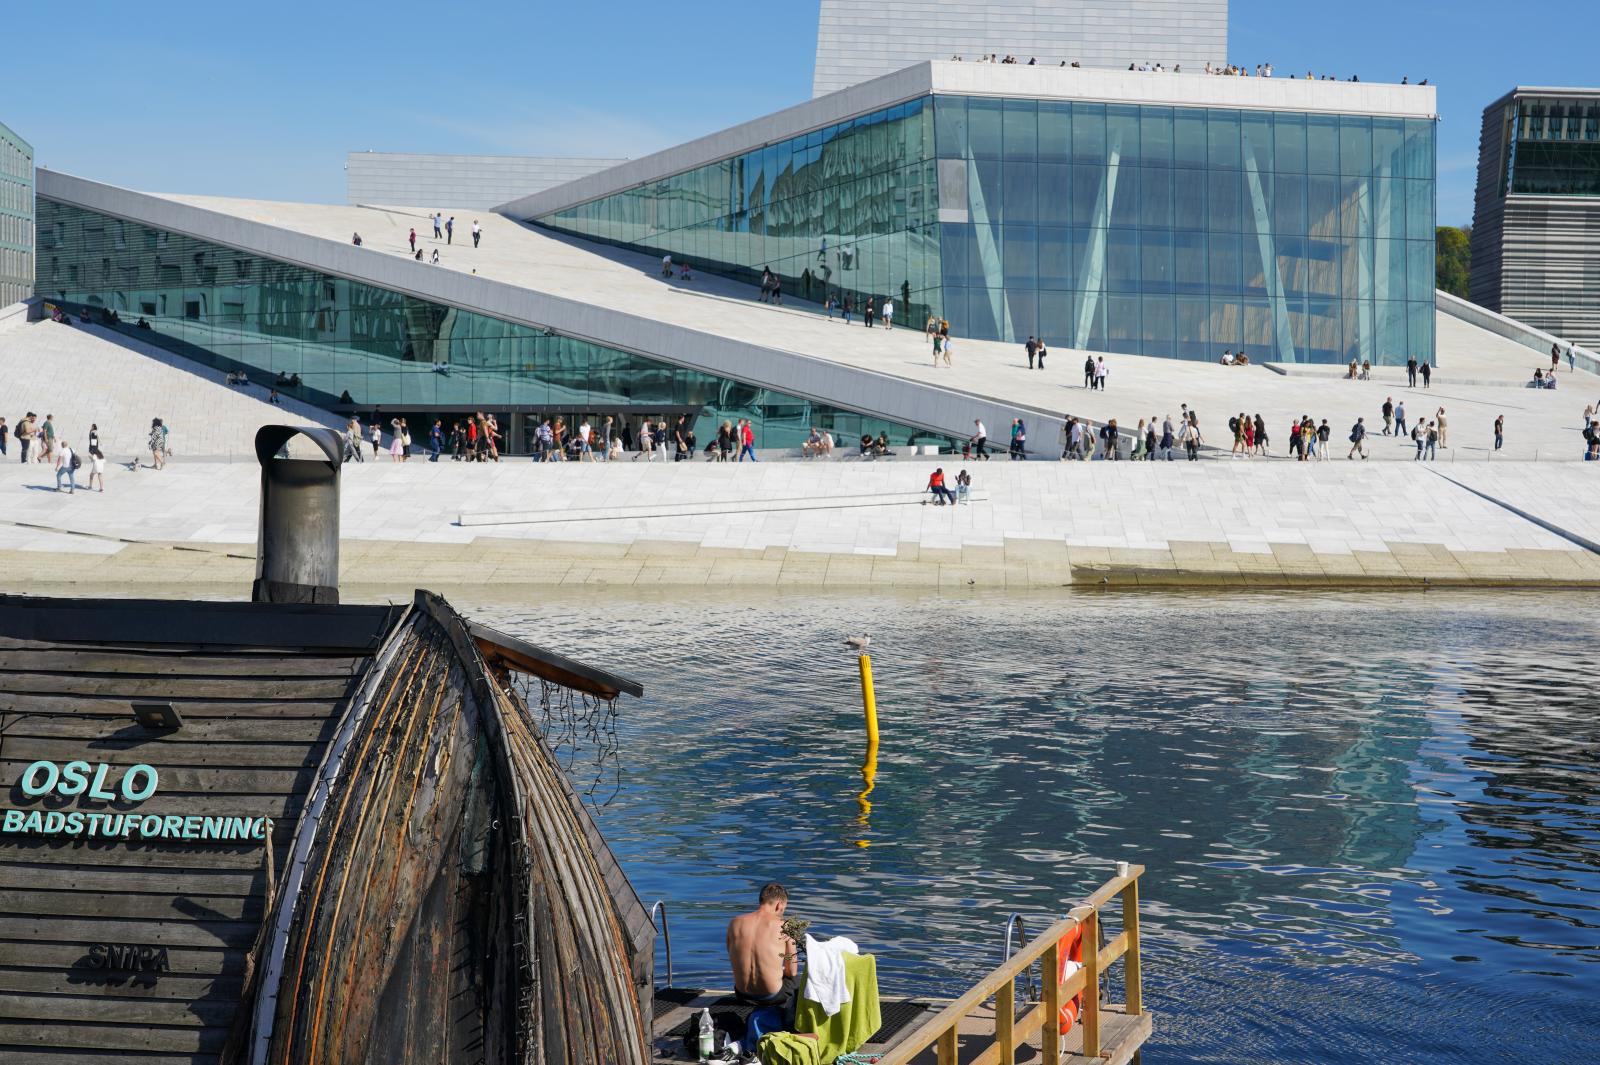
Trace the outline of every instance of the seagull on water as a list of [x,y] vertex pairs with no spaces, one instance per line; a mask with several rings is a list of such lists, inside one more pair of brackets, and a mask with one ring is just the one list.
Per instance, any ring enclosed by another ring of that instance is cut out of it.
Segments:
[[864,633],[858,636],[845,637],[844,643],[858,652],[864,653],[870,644],[871,640],[868,634]]

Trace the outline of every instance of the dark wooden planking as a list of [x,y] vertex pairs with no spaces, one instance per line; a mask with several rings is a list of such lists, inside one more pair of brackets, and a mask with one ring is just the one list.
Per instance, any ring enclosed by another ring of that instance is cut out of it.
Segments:
[[227,871],[189,868],[179,871],[154,871],[119,864],[99,868],[76,861],[64,870],[46,863],[17,861],[13,855],[7,855],[5,861],[0,863],[0,889],[35,887],[49,879],[62,891],[107,892],[171,892],[175,887],[182,886],[208,896],[242,896],[261,893],[265,886],[265,871]]
[[[76,1051],[47,1051],[41,1047],[4,1046],[0,1043],[0,1061],[8,1065],[82,1065],[83,1055]],[[122,1051],[117,1054],[117,1065],[213,1065],[217,1057],[213,1054],[152,1054],[142,1051]]]
[[[181,872],[187,868],[242,871],[255,870],[263,865],[263,848],[261,842],[241,843],[187,844],[152,843],[132,845],[99,840],[91,845],[79,844],[83,849],[78,855],[67,855],[60,844],[37,841],[27,845],[14,843],[0,848],[0,862],[13,860],[50,864],[135,868]],[[277,860],[285,856],[290,838],[281,822],[274,835],[274,849]],[[137,858],[121,853],[137,845]]]
[[184,920],[202,913],[214,919],[260,922],[263,901],[258,897],[197,895],[186,892],[187,884],[172,884],[168,893],[150,894],[127,891],[104,892],[60,889],[41,877],[41,887],[34,889],[0,889],[0,911],[19,916],[29,915]]
[[280,698],[337,700],[344,697],[352,688],[354,678],[214,677],[156,677],[105,675],[77,675],[65,673],[0,674],[0,692],[25,694],[100,695],[136,699],[162,700],[178,698],[210,699],[231,697],[264,700]]
[[[6,1045],[74,1048],[84,1055],[76,1060],[122,1060],[104,1053],[144,1050],[168,1053],[217,1054],[226,1038],[226,1029],[198,1027],[159,1027],[135,1024],[130,1025],[98,1024],[80,1021],[73,1024],[19,1020],[12,1022],[0,1021],[0,1060],[10,1060],[3,1056]],[[91,1057],[87,1051],[99,1052]]]
[[[275,768],[296,770],[315,767],[321,760],[323,743],[182,743],[165,741],[161,735],[138,729],[136,735],[130,728],[128,736],[115,736],[91,741],[20,736],[7,732],[0,747],[7,761],[26,761],[44,760],[61,764],[77,759],[114,766],[128,766],[144,763],[156,766],[164,785],[170,768],[189,767]],[[108,781],[121,775],[108,772]]]
[[242,976],[189,976],[171,972],[151,973],[108,972],[104,970],[75,967],[80,959],[70,959],[59,968],[42,969],[0,968],[0,992],[39,996],[99,994],[108,998],[133,1000],[164,999],[181,1002],[214,997],[236,997],[242,987]]
[[[237,1005],[232,1001],[214,1002],[202,1000],[182,1003],[158,1000],[123,1000],[95,995],[54,995],[48,1000],[51,1019],[135,1025],[153,1025],[179,1027],[205,1027],[226,1025],[231,1021]],[[0,993],[0,1018],[25,1019],[39,1016],[39,997],[25,994]]]
[[360,671],[369,658],[358,656],[187,654],[174,654],[166,648],[153,648],[140,652],[92,650],[60,645],[43,645],[27,649],[0,649],[0,672],[44,673],[70,673],[88,675],[121,675],[245,677],[258,676],[346,678]]
[[114,942],[144,944],[152,946],[217,947],[236,948],[249,943],[258,926],[257,922],[193,919],[195,918],[152,920],[114,917],[61,919],[34,916],[0,915],[0,939],[19,941],[43,941],[77,943]]
[[[241,689],[234,698],[168,699],[187,721],[206,718],[270,720],[304,718],[323,720],[343,708],[343,699],[308,698],[265,699]],[[60,694],[0,691],[0,713],[11,715],[26,714],[120,716],[133,723],[132,699],[126,696],[82,694]]]
[[403,608],[167,600],[64,599],[0,595],[0,634],[38,642],[97,645],[182,645],[206,648],[278,649],[282,654],[321,648],[329,652],[372,653],[394,624]]
[[[71,974],[85,963],[87,952],[86,944],[97,940],[84,940],[72,942],[27,942],[0,940],[0,969],[10,972],[34,971],[43,977],[52,974]],[[168,947],[169,975],[211,978],[224,977],[234,979],[241,978],[244,971],[244,958],[242,953],[216,948]],[[84,973],[86,978],[93,977],[93,970]]]
[[130,743],[141,738],[165,745],[224,743],[314,743],[327,740],[337,731],[337,718],[330,713],[316,718],[290,718],[274,717],[270,719],[199,717],[187,713],[181,704],[176,704],[184,716],[184,726],[177,731],[165,733],[149,731],[132,720],[131,713],[113,714],[73,714],[7,713],[0,725],[0,733],[8,742],[15,738],[51,738],[87,741],[127,739]]

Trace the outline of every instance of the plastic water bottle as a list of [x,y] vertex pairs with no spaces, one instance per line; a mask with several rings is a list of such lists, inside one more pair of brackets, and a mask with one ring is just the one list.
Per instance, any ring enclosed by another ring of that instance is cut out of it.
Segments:
[[708,1060],[714,1052],[714,1027],[708,1008],[703,1008],[698,1025],[698,1037],[699,1041],[698,1056],[701,1061]]

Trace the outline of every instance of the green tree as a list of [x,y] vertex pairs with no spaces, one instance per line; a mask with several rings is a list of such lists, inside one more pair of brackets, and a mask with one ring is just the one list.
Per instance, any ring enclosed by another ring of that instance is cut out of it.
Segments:
[[1436,288],[1463,299],[1468,298],[1470,271],[1470,255],[1469,232],[1464,228],[1442,226],[1436,228]]

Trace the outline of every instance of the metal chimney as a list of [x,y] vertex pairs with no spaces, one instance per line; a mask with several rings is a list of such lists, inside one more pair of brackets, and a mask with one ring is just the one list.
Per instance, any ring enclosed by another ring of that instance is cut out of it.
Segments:
[[257,431],[254,448],[261,467],[261,485],[256,576],[252,590],[253,602],[338,604],[339,531],[339,493],[343,443],[337,431],[323,427],[267,425]]

